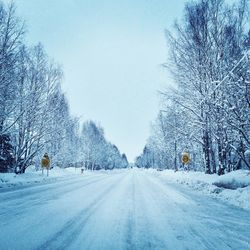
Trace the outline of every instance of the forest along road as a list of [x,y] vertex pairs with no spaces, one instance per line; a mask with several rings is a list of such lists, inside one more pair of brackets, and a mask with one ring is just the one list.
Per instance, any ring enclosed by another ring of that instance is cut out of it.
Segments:
[[250,212],[228,205],[197,192],[186,188],[180,184],[174,184],[157,177],[150,171],[135,169],[126,170],[99,172],[89,176],[80,175],[76,178],[39,185],[32,185],[18,190],[0,190],[0,249],[26,249],[105,249],[212,249],[250,249]]

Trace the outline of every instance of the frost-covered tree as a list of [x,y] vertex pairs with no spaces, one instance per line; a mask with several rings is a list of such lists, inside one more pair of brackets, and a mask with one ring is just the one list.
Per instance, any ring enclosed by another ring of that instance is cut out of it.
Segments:
[[107,169],[122,168],[126,168],[128,165],[128,163],[126,155],[124,154],[121,155],[120,151],[119,150],[116,145],[114,145],[110,143],[107,144],[106,158],[107,160],[103,162],[105,163],[106,161],[106,165],[105,168]]
[[[12,153],[8,155],[15,158],[13,161],[8,160],[4,163],[2,162],[1,165],[7,164],[10,171],[10,167],[18,173],[23,173],[28,166],[37,160],[39,162],[44,150],[49,150],[50,155],[55,153],[52,149],[52,145],[62,141],[65,136],[65,131],[68,127],[69,121],[74,120],[68,112],[68,104],[61,90],[60,86],[62,79],[62,72],[59,66],[57,65],[49,58],[41,44],[31,47],[26,46],[24,40],[24,29],[23,22],[15,15],[15,7],[13,3],[7,6],[0,2],[0,105],[0,131],[1,143],[3,150],[0,151],[0,157],[2,161],[6,157],[6,150],[9,151],[10,146]],[[57,152],[66,144],[60,144],[60,149],[58,145]]]
[[229,171],[244,166],[250,167],[245,158],[244,152],[250,147],[249,140],[250,123],[249,94],[249,48],[249,32],[248,3],[244,0],[239,1],[232,5],[228,5],[222,0],[199,0],[186,3],[182,22],[176,22],[172,32],[168,31],[166,33],[170,57],[164,66],[168,68],[174,76],[176,87],[171,90],[163,91],[162,96],[164,101],[162,119],[157,118],[156,125],[152,132],[149,145],[163,157],[156,157],[162,159],[170,152],[170,159],[175,159],[171,162],[165,160],[166,167],[177,168],[178,156],[182,150],[188,150],[191,154],[193,167],[197,169],[197,163],[204,166],[205,173],[223,173],[225,169]]
[[155,163],[154,150],[152,149],[147,145],[146,145],[143,150],[143,152],[140,156],[136,157],[135,161],[135,165],[140,168],[142,167],[144,168],[148,168],[152,167],[153,168],[155,167]]
[[98,126],[92,121],[88,121],[83,124],[81,135],[81,149],[82,161],[84,161],[84,164],[86,168],[93,170],[100,167],[102,155],[104,148],[105,141],[103,129],[99,126]]
[[92,121],[88,121],[83,124],[82,133],[79,133],[80,125],[78,119],[74,117],[70,114],[69,105],[66,97],[61,88],[61,84],[63,79],[63,73],[60,66],[55,63],[47,54],[41,43],[34,46],[27,46],[24,40],[24,28],[22,20],[16,16],[14,3],[7,6],[0,1],[0,165],[1,171],[14,171],[17,173],[24,173],[27,167],[33,164],[39,166],[42,155],[46,152],[49,154],[51,161],[51,166],[58,166],[62,167],[75,166],[81,166],[85,164],[85,167],[92,169],[125,167],[127,163],[125,155],[121,155],[117,147],[106,141],[103,129]]
[[127,168],[129,164],[126,154],[123,153],[121,156],[121,168]]
[[15,97],[17,84],[16,82],[17,78],[17,74],[16,70],[18,63],[17,59],[19,54],[20,47],[22,43],[22,39],[24,32],[23,23],[16,17],[15,13],[15,9],[13,3],[6,7],[0,0],[0,135],[9,132],[13,125],[17,121],[12,117],[17,105]]
[[85,167],[92,170],[101,169],[107,169],[122,168],[127,167],[128,163],[125,154],[121,155],[117,147],[106,140],[103,128],[92,121],[86,121],[82,127],[80,147],[81,147],[80,154],[81,162],[83,162]]
[[186,126],[197,128],[202,146],[205,165],[205,172],[209,173],[218,171],[221,172],[225,169],[230,169],[232,165],[232,151],[238,155],[239,162],[244,161],[244,151],[249,145],[249,116],[248,99],[246,91],[248,83],[247,79],[249,64],[249,60],[247,57],[250,48],[245,45],[248,36],[246,23],[247,19],[247,1],[241,1],[238,5],[230,6],[226,5],[223,0],[209,0],[189,3],[186,6],[184,24],[175,24],[175,34],[168,32],[167,36],[170,47],[171,56],[169,66],[175,77],[178,87],[174,94],[173,102],[185,111],[190,116],[187,120]]
[[13,147],[10,142],[10,138],[9,135],[5,134],[1,134],[0,137],[0,172],[8,172],[13,165],[14,163],[14,152]]
[[[57,66],[50,62],[41,44],[39,44],[33,48],[27,49],[24,46],[20,52],[19,75],[17,83],[16,99],[18,104],[15,112],[16,122],[14,126],[15,130],[12,135],[15,144],[16,172],[24,172],[33,160],[37,154],[39,154],[50,141],[57,139],[53,137],[56,133],[58,128],[56,125],[56,114],[61,111],[60,92],[61,71]],[[63,118],[57,120],[57,122],[63,122]],[[53,106],[53,101],[58,104]]]

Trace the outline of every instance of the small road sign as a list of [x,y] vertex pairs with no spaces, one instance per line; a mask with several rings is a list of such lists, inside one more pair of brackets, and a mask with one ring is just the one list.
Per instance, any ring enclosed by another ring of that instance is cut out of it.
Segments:
[[47,170],[47,175],[48,177],[50,166],[50,161],[49,157],[47,153],[45,153],[41,161],[42,169],[42,173],[43,171],[43,169],[46,168]]
[[182,154],[182,163],[184,164],[188,164],[190,161],[190,157],[189,153],[185,152]]

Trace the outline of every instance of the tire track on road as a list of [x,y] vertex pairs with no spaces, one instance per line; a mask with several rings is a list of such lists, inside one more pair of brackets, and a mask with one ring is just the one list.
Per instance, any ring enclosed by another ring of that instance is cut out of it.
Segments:
[[0,218],[3,216],[7,216],[7,215],[11,218],[8,220],[8,224],[17,219],[18,219],[18,216],[22,216],[21,217],[31,209],[33,210],[35,206],[46,205],[49,201],[57,199],[63,195],[67,194],[68,193],[76,191],[76,192],[85,187],[96,183],[100,181],[102,181],[111,177],[107,175],[103,177],[99,176],[93,180],[90,180],[86,183],[81,180],[75,185],[67,186],[63,187],[61,186],[57,188],[61,191],[56,193],[56,195],[54,194],[55,190],[54,191],[50,193],[46,193],[46,196],[42,196],[42,197],[37,194],[33,194],[34,198],[30,197],[29,196],[29,200],[25,200],[25,201],[21,200],[17,204],[15,200],[14,201],[14,205],[12,200],[5,203],[3,208],[1,208],[5,210],[2,212],[0,212]]
[[[88,180],[93,177],[100,177],[104,175],[92,176],[93,175],[89,176],[85,176],[84,175],[82,179],[78,179],[81,177],[77,176],[72,179],[56,180],[54,182],[36,183],[31,186],[30,185],[26,186],[15,187],[14,191],[12,188],[8,189],[2,190],[0,192],[1,201],[3,201],[23,199],[23,197],[33,196],[35,192],[35,194],[41,193],[48,190],[48,189],[52,189],[54,190],[59,189],[63,187],[71,184],[80,183],[84,180]],[[6,197],[3,196],[7,195],[6,196]]]
[[37,248],[38,250],[51,249],[55,250],[58,249],[66,249],[79,235],[90,218],[98,209],[99,208],[101,203],[106,199],[108,194],[118,185],[124,177],[124,176],[118,178],[118,180],[108,187],[106,188],[100,193],[98,195],[88,206],[83,209],[67,222],[65,224],[62,228],[49,239],[39,247]]
[[[172,209],[174,214],[170,217],[166,216],[165,220],[167,219],[166,224],[170,225],[172,230],[173,235],[182,247],[181,249],[185,249],[189,247],[190,242],[188,238],[196,239],[196,245],[199,241],[200,249],[217,249],[213,242],[210,242],[208,238],[202,232],[198,232],[190,223],[187,218],[188,215],[189,219],[192,217],[192,221],[196,226],[201,223],[198,221],[194,222],[195,217],[191,214],[187,214],[187,211],[180,206],[182,205],[173,202],[169,208],[171,212]],[[160,211],[164,211],[167,206],[170,202],[164,205],[163,202],[165,200],[171,202],[171,197],[166,191],[167,186],[162,183],[161,179],[158,179],[156,176],[148,175],[145,177],[154,185],[151,185],[151,192],[150,194],[152,198],[152,202],[154,202],[156,206]],[[181,221],[186,221],[181,228],[179,224],[173,219],[177,217],[181,223]],[[164,212],[159,212],[159,214],[164,214]],[[180,232],[184,231],[184,235]],[[155,195],[157,192],[158,196]],[[164,218],[164,216],[161,217]],[[192,235],[192,237],[189,236]],[[175,244],[178,245],[178,243]]]
[[127,227],[126,234],[126,245],[128,246],[127,249],[135,249],[134,242],[135,223],[135,212],[136,214],[135,207],[135,177],[133,173],[132,180],[132,186],[130,198],[130,202],[133,204],[130,204],[128,213],[127,218],[127,222],[126,229]]
[[125,236],[126,242],[126,249],[130,250],[133,249],[167,249],[163,247],[160,239],[154,237],[152,229],[152,223],[150,215],[151,215],[150,207],[147,205],[151,202],[148,198],[148,192],[149,187],[147,182],[141,172],[133,171],[133,180],[131,192],[131,199],[132,203],[129,210],[127,217],[127,223],[126,238]]
[[[175,207],[175,211],[178,211],[179,217],[184,219],[182,220],[187,222],[182,226],[186,226],[185,236],[180,238],[180,240],[189,239],[195,239],[196,244],[200,244],[200,249],[218,249],[218,247],[221,249],[234,249],[237,245],[242,247],[240,249],[248,249],[250,245],[249,241],[249,237],[245,235],[240,235],[238,232],[242,230],[242,227],[238,229],[235,229],[235,225],[229,221],[226,225],[222,218],[228,218],[222,211],[226,208],[228,209],[226,205],[222,205],[219,210],[220,213],[217,217],[215,213],[218,210],[214,209],[215,200],[209,197],[206,199],[211,201],[206,203],[206,207],[201,206],[200,201],[197,203],[189,193],[190,192],[182,192],[178,189],[175,191],[179,193],[184,197],[194,202],[194,206],[184,209],[181,204],[173,203]],[[168,193],[166,191],[167,187],[174,188],[168,183],[164,182],[164,180],[158,176],[152,175],[147,175],[148,179],[155,183],[155,191],[161,194],[166,200],[169,199]],[[175,221],[169,220],[169,223],[173,229],[176,231],[175,227],[179,225],[174,222]],[[162,202],[156,198],[155,201],[159,207],[162,207]],[[211,239],[207,237],[207,234],[215,235]],[[228,239],[236,239],[233,241],[228,242]],[[241,213],[247,215],[247,212],[241,211]],[[196,198],[200,194],[194,193]],[[233,212],[230,216],[234,217],[235,215]],[[238,226],[239,217],[237,217],[237,224]],[[205,234],[201,232],[208,232]],[[250,226],[248,223],[248,229]],[[216,202],[217,206],[219,204]],[[237,240],[239,244],[236,243]]]
[[[155,219],[161,218],[162,217],[162,213],[156,213],[157,210],[154,209],[154,204],[153,204],[155,199],[158,195],[158,193],[153,193],[152,190],[152,183],[147,177],[147,173],[142,172],[144,173],[140,173],[141,185],[141,195],[143,198],[142,210],[144,214],[145,226],[146,230],[144,229],[145,231],[142,239],[146,239],[145,243],[144,244],[140,249],[170,249],[166,243],[166,239],[161,237],[159,233],[160,229],[158,222],[156,223]],[[162,219],[160,219],[160,224],[162,221]]]

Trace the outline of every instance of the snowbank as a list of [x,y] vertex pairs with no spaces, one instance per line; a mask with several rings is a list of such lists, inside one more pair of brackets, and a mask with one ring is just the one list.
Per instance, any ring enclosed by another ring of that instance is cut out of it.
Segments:
[[66,168],[64,169],[56,167],[49,171],[49,175],[47,178],[47,170],[46,172],[45,170],[43,175],[41,170],[37,171],[36,171],[35,167],[32,166],[28,168],[27,169],[25,174],[23,174],[5,173],[0,173],[0,188],[11,187],[16,186],[20,186],[28,184],[44,182],[50,182],[54,181],[59,178],[66,177],[70,175],[79,175],[80,173],[80,169],[70,168]]
[[156,175],[161,176],[170,181],[176,182],[187,185],[191,188],[220,199],[226,201],[226,202],[240,207],[245,209],[250,210],[250,170],[240,170],[231,172],[221,176],[216,175],[218,174],[208,175],[201,172],[193,172],[191,171],[187,172],[181,171],[175,172],[172,170],[165,170],[161,172],[155,172]]
[[[48,182],[52,182],[58,179],[73,177],[77,177],[81,176],[81,169],[72,167],[67,168],[63,168],[55,167],[49,171],[49,175],[47,178],[47,172],[48,171],[44,170],[44,174],[42,174],[42,170],[37,171],[34,166],[29,166],[24,174],[4,173],[0,173],[0,188],[4,188],[16,186],[21,186],[34,183]],[[117,173],[118,174],[123,170],[117,169],[113,170],[103,170],[93,171],[88,170],[84,171],[83,176],[89,175],[93,175],[96,173],[109,174],[110,171],[112,171],[112,175],[113,174]]]

